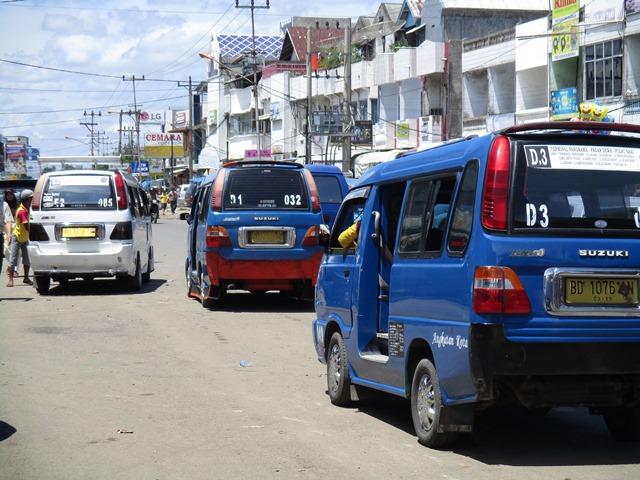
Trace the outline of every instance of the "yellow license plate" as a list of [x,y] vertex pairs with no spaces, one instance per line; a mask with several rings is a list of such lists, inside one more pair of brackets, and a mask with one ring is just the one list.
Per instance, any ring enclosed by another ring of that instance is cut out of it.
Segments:
[[565,302],[569,305],[579,304],[584,305],[599,305],[608,306],[613,305],[638,306],[638,280],[634,278],[583,278],[569,277],[565,279]]
[[251,231],[250,234],[250,243],[255,244],[283,244],[285,239],[285,231]]
[[96,227],[62,227],[62,238],[95,238],[97,231]]

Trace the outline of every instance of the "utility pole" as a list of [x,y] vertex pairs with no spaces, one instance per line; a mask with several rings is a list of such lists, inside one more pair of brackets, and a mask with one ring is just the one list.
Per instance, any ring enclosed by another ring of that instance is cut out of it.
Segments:
[[344,68],[344,81],[345,91],[344,96],[345,100],[344,111],[343,133],[347,133],[343,138],[343,151],[342,168],[343,172],[351,171],[351,132],[353,132],[351,118],[351,21],[349,18],[345,32],[345,47],[344,57],[345,61]]
[[257,72],[257,59],[256,61],[257,54],[255,40],[254,9],[265,8],[270,8],[269,4],[269,0],[266,0],[266,6],[254,6],[254,0],[251,0],[249,6],[239,6],[239,0],[236,0],[236,8],[251,8],[252,39],[252,49],[249,53],[253,58],[253,89],[255,109],[256,137],[257,135],[257,158],[261,160],[261,145],[259,117],[260,117],[259,108]]
[[91,122],[80,122],[80,124],[86,126],[90,133],[90,156],[94,156],[94,127],[98,124],[93,121],[95,116],[101,117],[101,112],[97,112],[92,111],[88,113],[84,110],[84,116],[91,116]]
[[141,158],[140,149],[140,112],[138,108],[136,96],[136,91],[135,84],[136,80],[140,81],[144,81],[145,79],[144,75],[140,77],[133,76],[127,79],[123,74],[122,81],[132,81],[134,101],[135,124],[137,148],[136,149],[137,152],[136,159],[138,163],[138,168],[140,168],[140,156]]
[[307,26],[307,60],[306,64],[307,74],[307,116],[305,138],[306,138],[305,153],[305,164],[312,164],[312,144],[311,140],[312,122],[312,58],[312,31],[311,26]]
[[[195,148],[194,135],[194,119],[193,96],[193,92],[192,79],[190,75],[188,84],[183,84],[183,82],[178,82],[178,86],[186,86],[189,91],[189,149],[188,166],[188,170],[189,178],[193,178],[193,174],[194,152]],[[173,156],[173,145],[172,148],[171,146]],[[173,142],[172,138],[170,142]]]

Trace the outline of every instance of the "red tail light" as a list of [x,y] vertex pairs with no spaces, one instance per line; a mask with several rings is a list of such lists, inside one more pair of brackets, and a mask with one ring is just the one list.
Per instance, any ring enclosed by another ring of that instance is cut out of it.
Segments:
[[226,174],[226,169],[222,169],[219,171],[213,186],[213,190],[211,198],[211,211],[222,211],[222,200],[224,181]]
[[520,280],[515,272],[509,267],[477,267],[475,271],[474,280],[473,298],[474,312],[484,314],[492,313],[503,314],[530,314],[531,308],[529,300]]
[[118,222],[115,226],[110,236],[110,240],[131,240],[133,237],[133,233],[132,222]]
[[208,226],[207,229],[206,240],[206,244],[207,248],[216,248],[231,247],[232,243],[227,231],[224,227],[214,226]]
[[29,241],[49,241],[49,238],[42,224],[31,223],[29,229]]
[[117,173],[114,175],[115,179],[116,192],[118,200],[118,210],[126,209],[128,205],[127,201],[125,185],[124,184],[124,180],[121,173]]
[[321,207],[319,195],[316,184],[310,171],[305,168],[305,174],[310,191],[312,202],[312,212],[321,212]]
[[320,231],[319,226],[311,226],[307,231],[302,241],[302,247],[313,247],[319,245],[319,237]]
[[495,139],[490,149],[485,180],[485,183],[482,200],[482,223],[486,228],[497,229],[506,229],[507,225],[507,214],[508,194],[510,166],[510,143],[508,137],[500,136]]

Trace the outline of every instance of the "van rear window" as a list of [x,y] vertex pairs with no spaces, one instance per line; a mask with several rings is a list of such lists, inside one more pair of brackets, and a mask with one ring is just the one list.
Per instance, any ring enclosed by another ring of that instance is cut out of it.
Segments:
[[564,229],[597,231],[602,234],[624,231],[640,235],[640,148],[596,144],[592,145],[550,144],[525,144],[518,147],[513,210],[514,229],[536,229],[540,232]]
[[245,167],[239,169],[231,170],[228,175],[226,191],[224,192],[223,203],[225,209],[253,209],[262,210],[279,209],[292,210],[309,210],[309,196],[302,169]]
[[51,176],[44,187],[42,199],[42,210],[73,209],[86,209],[115,210],[117,206],[117,201],[108,175],[63,175],[59,176]]
[[334,176],[327,176],[317,175],[313,177],[319,192],[320,199],[322,203],[331,203],[340,204],[343,198],[341,186],[338,178]]

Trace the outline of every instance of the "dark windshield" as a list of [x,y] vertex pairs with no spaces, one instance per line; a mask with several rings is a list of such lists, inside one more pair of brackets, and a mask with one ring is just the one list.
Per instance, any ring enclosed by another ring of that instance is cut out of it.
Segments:
[[223,202],[225,209],[258,209],[263,210],[282,209],[309,210],[309,195],[303,175],[303,169],[265,167],[244,167],[229,171]]
[[337,177],[333,176],[324,176],[318,175],[313,177],[318,189],[319,196],[322,203],[331,203],[340,204],[343,198],[341,186]]
[[588,230],[614,234],[624,232],[640,235],[640,148],[633,146],[619,146],[588,144],[573,145],[544,143],[523,145],[518,149],[513,210],[514,228],[519,229],[537,229],[539,233],[561,229]]
[[50,177],[44,188],[42,199],[42,209],[88,209],[113,210],[117,208],[117,201],[111,183],[109,175],[62,175]]

